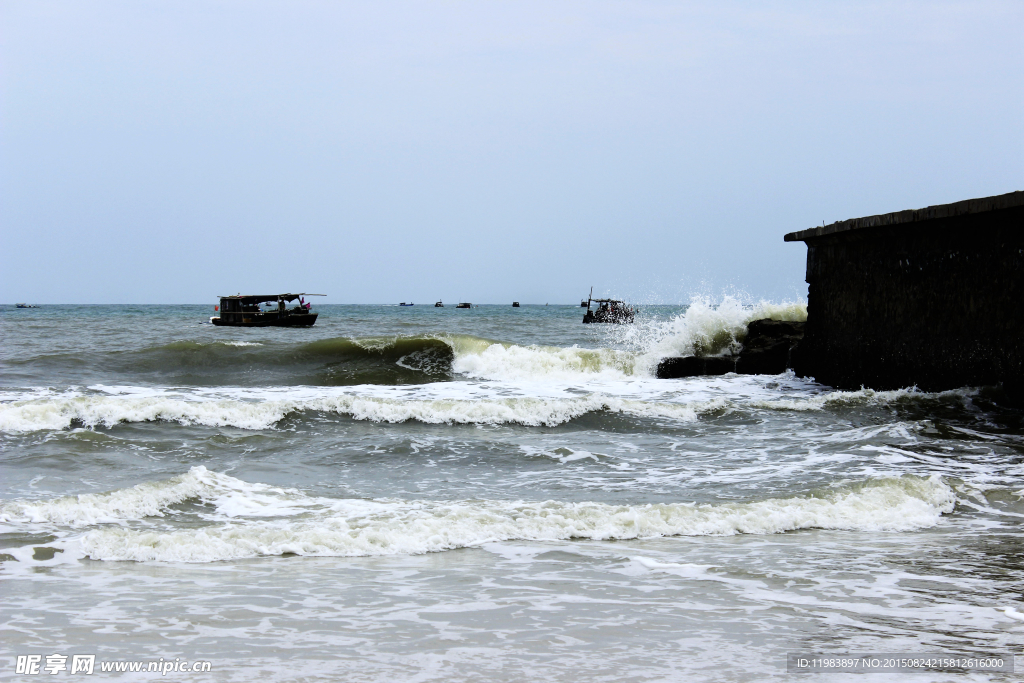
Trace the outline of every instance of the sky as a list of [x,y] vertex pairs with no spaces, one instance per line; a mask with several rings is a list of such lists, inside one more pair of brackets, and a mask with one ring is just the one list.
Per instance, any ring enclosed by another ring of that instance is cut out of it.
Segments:
[[0,0],[0,301],[39,303],[212,303],[220,294],[296,291],[328,293],[325,303],[455,302],[574,303],[590,291],[648,304],[688,302],[693,296],[788,300],[806,296],[804,244],[783,242],[783,234],[838,220],[1024,190],[1024,2],[791,2],[517,1],[457,2]]

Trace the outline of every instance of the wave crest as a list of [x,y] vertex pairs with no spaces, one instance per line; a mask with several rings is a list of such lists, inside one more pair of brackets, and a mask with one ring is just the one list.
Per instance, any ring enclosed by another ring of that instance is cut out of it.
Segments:
[[120,523],[168,514],[170,506],[196,497],[217,510],[202,516],[209,521],[200,527],[170,531],[121,527],[92,529],[78,537],[56,543],[85,557],[101,560],[204,562],[289,554],[333,556],[416,554],[474,546],[493,541],[527,540],[536,541],[577,539],[616,540],[673,536],[772,534],[805,529],[899,532],[931,527],[955,508],[956,494],[937,476],[875,479],[817,491],[801,496],[719,504],[670,503],[637,505],[613,505],[595,502],[527,501],[408,501],[317,498],[296,490],[249,483],[197,466],[182,476],[107,493],[64,497],[47,501],[13,501],[0,506],[0,519],[10,522],[47,523],[78,528],[111,522]]
[[304,514],[277,519],[240,520],[237,516],[230,523],[173,532],[119,528],[91,530],[79,539],[82,552],[93,559],[114,560],[205,562],[284,554],[339,556],[415,554],[475,546],[486,542],[518,540],[545,541],[574,539],[617,540],[671,536],[770,534],[807,529],[899,532],[931,527],[955,507],[955,494],[938,476],[927,479],[906,477],[871,480],[806,496],[721,504],[684,504],[611,505],[593,502],[458,501],[452,502],[339,501],[311,498]]
[[208,471],[204,466],[196,466],[185,474],[160,482],[144,483],[128,488],[100,494],[83,494],[40,501],[12,501],[0,504],[0,521],[7,523],[51,524],[76,527],[141,519],[150,516],[163,516],[169,506],[197,497],[220,477],[228,480],[233,478]]
[[255,430],[271,428],[286,417],[305,411],[349,416],[354,419],[393,423],[413,420],[430,424],[518,424],[530,426],[556,426],[590,413],[602,411],[692,422],[702,414],[724,408],[724,402],[715,400],[680,403],[663,403],[624,399],[595,393],[575,398],[535,398],[529,397],[481,399],[399,399],[345,394],[292,399],[247,401],[229,399],[215,400],[189,400],[166,396],[84,396],[37,399],[0,405],[0,431],[13,432],[66,429],[75,424],[91,427],[111,427],[121,423],[165,421],[189,425],[232,427]]

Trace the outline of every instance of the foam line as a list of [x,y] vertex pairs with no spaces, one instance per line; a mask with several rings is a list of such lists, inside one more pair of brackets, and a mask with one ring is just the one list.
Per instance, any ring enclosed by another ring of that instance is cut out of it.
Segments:
[[[937,476],[876,479],[803,496],[720,504],[677,503],[636,505],[551,501],[375,501],[316,498],[295,490],[248,483],[198,466],[179,477],[103,494],[67,497],[46,501],[14,501],[0,506],[0,518],[8,522],[31,524],[49,523],[76,528],[93,527],[75,539],[63,542],[69,551],[98,560],[207,562],[274,555],[365,556],[435,552],[499,541],[522,540],[535,541],[577,539],[608,540],[677,536],[772,534],[812,528],[880,532],[910,531],[936,525],[944,513],[952,512],[956,499],[953,490]],[[94,528],[97,524],[135,520],[167,514],[169,506],[193,497],[214,506],[204,526],[171,532],[126,526]],[[640,562],[653,569],[651,560]]]
[[532,426],[555,426],[593,412],[608,411],[643,417],[656,417],[692,422],[701,414],[720,409],[725,405],[721,400],[698,401],[687,403],[667,403],[632,400],[596,394],[575,398],[538,398],[526,397],[483,399],[399,399],[343,394],[289,399],[254,400],[201,400],[167,396],[118,396],[100,395],[46,398],[0,404],[0,432],[15,432],[67,429],[76,423],[89,427],[111,427],[120,423],[158,421],[177,422],[184,425],[226,426],[257,430],[270,428],[287,416],[303,411],[346,415],[358,420],[393,423],[413,420],[430,424],[518,424]]

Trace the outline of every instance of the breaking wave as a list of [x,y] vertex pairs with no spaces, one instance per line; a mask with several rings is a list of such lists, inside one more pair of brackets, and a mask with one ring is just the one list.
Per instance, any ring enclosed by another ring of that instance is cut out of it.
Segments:
[[348,416],[356,420],[395,423],[413,420],[430,424],[517,424],[531,426],[555,426],[597,411],[688,421],[695,421],[701,414],[721,409],[724,404],[718,400],[671,403],[648,402],[595,394],[572,398],[398,399],[344,394],[290,399],[247,401],[229,399],[211,400],[191,400],[162,396],[85,396],[39,399],[0,404],[0,431],[13,432],[66,429],[77,424],[86,427],[111,427],[118,424],[157,421],[177,422],[184,425],[226,426],[257,430],[271,428],[286,417],[307,411]]
[[[15,501],[0,505],[0,519],[8,523],[46,524],[77,528],[118,521],[122,526],[98,528],[56,543],[77,556],[101,560],[205,562],[290,554],[320,556],[360,556],[427,553],[474,546],[493,541],[590,539],[611,540],[677,536],[772,534],[805,529],[900,532],[932,527],[955,508],[956,494],[938,476],[882,478],[821,490],[802,496],[720,504],[673,503],[669,504],[615,505],[592,502],[470,500],[453,502],[338,499],[311,497],[301,491],[249,483],[197,466],[179,477],[104,494],[73,496],[46,501]],[[203,527],[172,530],[123,526],[168,513],[170,506],[194,499],[213,510],[202,515]]]
[[343,393],[322,393],[327,390],[288,388],[260,392],[260,398],[213,398],[203,394],[152,394],[152,390],[121,388],[127,395],[92,394],[83,396],[72,393],[0,403],[0,432],[13,433],[64,430],[75,427],[108,428],[121,424],[159,421],[214,427],[232,427],[250,430],[272,429],[286,418],[301,418],[303,413],[345,416],[353,419],[385,423],[415,421],[428,424],[510,424],[553,427],[595,413],[614,413],[642,419],[664,419],[682,423],[693,422],[705,416],[736,411],[825,411],[857,406],[902,406],[968,402],[978,391],[969,388],[929,394],[916,389],[837,391],[808,395],[775,395],[753,383],[746,384],[746,394],[719,395],[696,388],[692,401],[680,402],[641,400],[594,392],[574,397],[533,397],[401,398]]
[[39,501],[13,501],[0,504],[0,522],[9,523],[47,524],[76,527],[135,520],[153,516],[163,516],[168,507],[189,499],[203,497],[216,485],[216,476],[226,481],[232,478],[210,472],[199,465],[183,475],[159,482],[145,483],[103,494],[83,494]]
[[334,338],[296,344],[265,341],[205,341],[183,340],[141,350],[117,353],[72,354],[61,353],[14,361],[13,365],[40,366],[72,374],[84,367],[110,375],[122,374],[164,383],[180,383],[194,385],[264,385],[268,383],[323,386],[366,384],[394,385],[437,381],[449,378],[453,358],[452,343],[433,336],[393,336],[356,339]]
[[685,311],[669,319],[641,317],[635,325],[623,326],[612,333],[625,349],[566,347],[517,344],[449,333],[361,338],[332,338],[294,344],[266,341],[205,341],[183,340],[137,351],[80,355],[63,353],[12,361],[12,366],[39,365],[72,376],[84,368],[107,375],[125,374],[160,384],[265,386],[269,385],[349,386],[363,384],[391,385],[427,383],[463,377],[509,381],[556,379],[651,377],[658,361],[667,356],[712,355],[736,348],[745,336],[747,323],[754,319],[805,320],[807,307],[803,302],[746,306],[727,296],[717,306],[705,299],[694,299]]
[[472,378],[509,381],[548,379],[578,380],[583,376],[619,379],[633,375],[634,365],[634,354],[628,351],[605,349],[587,349],[576,346],[568,347],[555,347],[532,345],[524,346],[466,337],[452,339],[454,355],[452,370],[461,375]]

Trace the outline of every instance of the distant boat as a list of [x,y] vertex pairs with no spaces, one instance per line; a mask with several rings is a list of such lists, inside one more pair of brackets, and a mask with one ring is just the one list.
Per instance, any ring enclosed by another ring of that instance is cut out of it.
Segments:
[[438,300],[434,305],[434,307],[441,308],[445,307],[444,306],[442,302],[443,301]]
[[[311,303],[305,302],[304,296],[326,296],[322,294],[292,293],[267,295],[246,295],[220,296],[220,305],[214,309],[220,311],[220,315],[210,318],[210,323],[219,326],[260,327],[274,326],[299,327],[308,327],[314,324],[319,314],[311,312]],[[276,302],[276,306],[266,309],[261,309],[260,304]],[[288,309],[287,303],[298,300],[298,305]]]
[[472,303],[462,302],[457,304],[456,308],[459,309],[468,309],[472,308]]
[[512,304],[512,307],[520,307],[520,303],[518,301],[514,301]]
[[413,303],[400,302],[399,306],[412,306],[415,304]]
[[39,308],[39,306],[38,305],[34,305],[23,303],[17,303],[16,302],[15,307],[20,309]]
[[588,306],[588,300],[581,300],[581,302],[580,306],[584,308],[587,308]]

